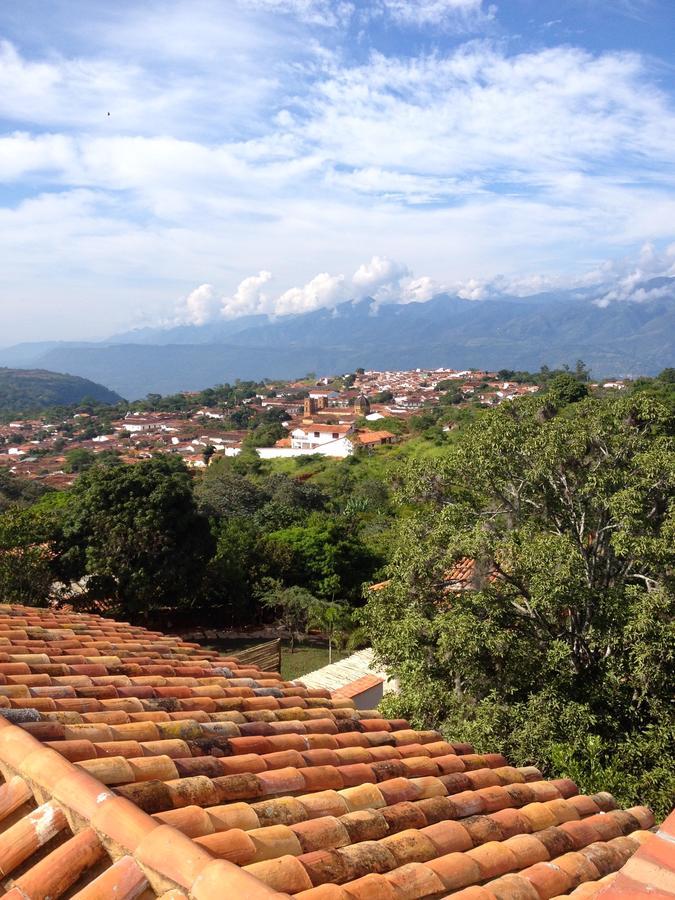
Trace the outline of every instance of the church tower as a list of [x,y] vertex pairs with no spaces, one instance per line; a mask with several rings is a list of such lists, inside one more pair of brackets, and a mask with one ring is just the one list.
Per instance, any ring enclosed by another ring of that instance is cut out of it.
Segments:
[[367,397],[363,393],[354,400],[354,412],[359,415],[364,416],[368,415],[370,412],[370,403]]

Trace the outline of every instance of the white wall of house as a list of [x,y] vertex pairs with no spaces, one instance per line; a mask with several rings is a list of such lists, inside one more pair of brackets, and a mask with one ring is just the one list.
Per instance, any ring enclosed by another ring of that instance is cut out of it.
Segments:
[[345,458],[353,453],[353,447],[352,442],[344,438],[337,441],[332,441],[312,448],[290,447],[292,448],[282,447],[258,448],[257,452],[261,459],[285,458],[289,458],[316,454],[339,458]]
[[261,459],[290,458],[307,455],[307,451],[286,447],[268,447],[264,448],[257,448],[257,453]]

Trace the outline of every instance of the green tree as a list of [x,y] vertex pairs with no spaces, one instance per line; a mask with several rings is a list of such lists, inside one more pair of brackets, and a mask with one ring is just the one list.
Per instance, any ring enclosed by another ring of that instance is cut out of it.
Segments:
[[338,596],[354,599],[359,598],[362,582],[368,580],[378,561],[347,525],[337,522],[326,516],[313,516],[303,525],[296,525],[273,532],[267,536],[267,543],[273,547],[284,548],[289,552],[288,564],[280,573],[285,582],[303,586],[321,599],[333,601]]
[[[599,765],[612,772],[617,794],[624,802],[648,802],[663,813],[673,798],[675,762],[671,692],[675,666],[674,592],[675,470],[671,416],[666,406],[640,395],[614,400],[583,400],[550,417],[542,417],[535,398],[504,405],[487,413],[438,459],[410,463],[404,497],[418,509],[403,521],[387,589],[371,593],[364,616],[379,657],[400,677],[403,690],[397,706],[417,722],[444,721],[447,732],[474,741],[481,748],[500,746],[517,763],[532,762],[549,771],[570,771],[561,760],[575,760],[581,787],[592,790]],[[462,556],[476,560],[472,589],[448,592],[447,571]],[[643,753],[626,752],[638,743]]]
[[259,595],[261,604],[266,608],[273,610],[280,626],[289,632],[290,653],[294,652],[296,640],[306,631],[311,609],[317,602],[316,598],[304,588],[296,585],[289,587],[285,587],[279,582],[272,581],[267,583],[263,592]]
[[308,627],[317,628],[325,634],[328,640],[328,663],[332,664],[332,649],[336,640],[345,641],[353,628],[353,622],[351,610],[345,603],[317,601],[310,606],[308,618]]
[[317,487],[309,483],[294,479],[282,474],[273,474],[263,480],[260,486],[266,495],[267,501],[256,514],[255,523],[266,532],[305,522],[311,513],[321,511],[325,506],[328,497]]
[[285,436],[286,432],[282,425],[278,422],[267,422],[259,424],[247,437],[246,442],[247,446],[256,448],[259,447],[272,447],[277,441]]
[[0,512],[13,506],[28,506],[46,493],[52,491],[35,480],[20,478],[3,468],[0,471]]
[[31,508],[10,507],[0,517],[0,597],[4,603],[19,603],[28,605],[45,606],[51,594],[54,577],[52,563],[54,554],[51,543],[55,526],[54,518],[48,514]]
[[132,616],[147,616],[154,610],[167,606],[190,606],[197,601],[206,562],[212,554],[213,543],[206,518],[199,514],[193,497],[189,474],[182,461],[167,454],[132,466],[94,467],[81,475],[73,489],[73,500],[64,514],[62,542],[62,564],[65,576],[76,579],[87,575],[88,598],[114,600],[122,614]]
[[247,477],[234,471],[229,461],[221,458],[212,462],[208,469],[195,485],[195,496],[200,510],[207,515],[219,518],[230,518],[251,515],[265,504],[269,495]]
[[372,401],[374,403],[391,403],[394,399],[394,394],[389,390],[383,390],[373,396]]
[[216,451],[216,447],[211,444],[207,444],[204,448],[202,452],[202,456],[204,463],[208,466],[210,462]]
[[65,453],[65,462],[63,468],[65,472],[72,473],[77,473],[82,472],[94,465],[96,461],[96,455],[91,451],[84,448],[76,448]]
[[219,627],[248,624],[260,617],[260,608],[254,597],[254,591],[259,580],[267,570],[267,561],[262,556],[259,535],[249,518],[226,517],[217,522],[214,532],[216,543],[215,553],[206,566],[202,600],[199,616],[201,620],[217,622]]
[[567,405],[585,399],[588,395],[588,389],[583,381],[580,381],[578,377],[570,373],[560,373],[552,378],[548,384],[548,394],[555,404],[559,406]]

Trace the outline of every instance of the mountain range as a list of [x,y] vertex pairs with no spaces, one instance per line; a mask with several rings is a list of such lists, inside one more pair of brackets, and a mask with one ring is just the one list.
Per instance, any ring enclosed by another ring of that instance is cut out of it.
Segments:
[[153,393],[166,393],[198,389],[236,379],[291,378],[313,371],[323,374],[350,371],[359,366],[378,369],[426,367],[539,369],[543,363],[554,368],[583,358],[595,377],[649,375],[675,363],[675,278],[660,278],[638,284],[643,301],[613,301],[605,306],[598,305],[589,291],[560,291],[521,298],[507,295],[476,301],[441,293],[425,303],[377,304],[371,298],[343,303],[334,308],[281,317],[254,315],[200,325],[137,329],[94,343],[58,342],[26,343],[0,350],[0,365],[45,368],[77,374],[104,384],[131,400]]

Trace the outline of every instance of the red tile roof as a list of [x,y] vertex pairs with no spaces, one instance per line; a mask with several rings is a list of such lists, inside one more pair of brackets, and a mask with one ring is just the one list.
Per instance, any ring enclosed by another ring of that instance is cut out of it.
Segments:
[[300,427],[308,434],[313,432],[324,433],[348,434],[352,429],[352,424],[327,424],[312,422]]
[[[463,557],[456,561],[446,574],[446,580],[449,590],[466,589],[471,587],[480,580],[480,573],[475,559],[468,557]],[[493,567],[487,575],[488,582],[494,582],[500,579],[500,575],[497,570]]]
[[392,433],[385,431],[360,431],[355,436],[356,440],[363,445],[367,445],[371,444],[375,445],[393,440],[396,436]]
[[343,697],[353,698],[370,689],[383,684],[384,678],[371,674],[367,674],[331,692],[332,698]]
[[597,896],[603,900],[629,900],[629,898],[651,900],[672,900],[675,896],[675,811],[661,825],[657,832],[650,838],[626,864],[619,873],[610,877],[609,883]]
[[[91,615],[0,605],[0,883],[8,900],[68,897],[78,900],[149,898],[200,900],[297,896],[298,900],[418,900],[435,897],[545,900],[582,886],[587,894],[623,865],[650,835],[653,817],[643,806],[621,811],[608,793],[580,796],[571,780],[545,781],[535,768],[512,768],[500,754],[476,754],[470,745],[445,741],[437,731],[414,731],[405,720],[383,720],[376,711],[354,710],[353,701],[282,680],[280,675],[242,666],[235,659],[159,633]],[[636,860],[653,866],[651,843]]]

